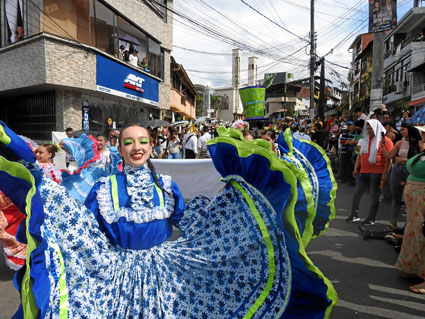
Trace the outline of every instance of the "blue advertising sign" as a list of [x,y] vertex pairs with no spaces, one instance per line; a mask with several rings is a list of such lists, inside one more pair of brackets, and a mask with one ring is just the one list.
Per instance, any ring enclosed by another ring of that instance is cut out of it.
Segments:
[[83,125],[83,130],[90,130],[89,123],[89,108],[83,106],[83,120],[82,127]]
[[101,55],[97,55],[97,72],[96,79],[97,91],[98,91],[149,104],[155,106],[159,106],[159,81],[144,74]]

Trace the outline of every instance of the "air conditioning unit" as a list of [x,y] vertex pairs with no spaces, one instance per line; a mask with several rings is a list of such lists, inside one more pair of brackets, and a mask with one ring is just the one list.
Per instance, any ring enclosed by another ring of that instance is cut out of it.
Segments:
[[405,91],[405,81],[399,81],[397,82],[396,83],[396,91],[395,93],[399,94]]

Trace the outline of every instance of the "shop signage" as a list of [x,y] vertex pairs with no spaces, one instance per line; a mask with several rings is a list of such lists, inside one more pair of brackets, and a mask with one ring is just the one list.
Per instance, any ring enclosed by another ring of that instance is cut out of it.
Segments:
[[83,130],[88,130],[90,129],[89,122],[89,108],[85,106],[84,105],[82,109],[83,111],[83,120],[82,127],[83,125]]
[[101,55],[97,55],[97,70],[96,81],[97,91],[98,91],[136,101],[146,103],[155,106],[159,106],[159,81],[141,72],[135,70],[120,63],[107,58]]

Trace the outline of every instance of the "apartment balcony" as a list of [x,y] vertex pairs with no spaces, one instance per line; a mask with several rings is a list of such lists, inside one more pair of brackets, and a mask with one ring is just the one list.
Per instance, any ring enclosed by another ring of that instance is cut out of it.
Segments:
[[417,100],[424,98],[425,98],[425,83],[420,84],[412,88],[412,95],[411,99],[412,101]]
[[170,94],[170,110],[177,113],[181,114],[183,116],[188,119],[195,119],[196,115],[196,111],[195,106],[191,103],[177,90],[173,88],[172,87]]
[[301,100],[296,97],[287,97],[281,95],[283,94],[275,94],[271,93],[273,94],[267,95],[266,102],[267,103],[280,103],[285,102],[292,103],[301,104]]

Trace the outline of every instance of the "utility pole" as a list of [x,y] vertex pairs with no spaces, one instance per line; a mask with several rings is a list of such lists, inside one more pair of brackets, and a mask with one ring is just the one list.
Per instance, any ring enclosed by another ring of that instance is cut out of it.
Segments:
[[325,76],[325,59],[323,56],[320,61],[321,66],[320,81],[320,93],[318,105],[318,114],[321,118],[323,122],[324,120],[324,113],[326,102],[326,95]]
[[383,97],[383,79],[384,61],[384,57],[385,45],[384,47],[385,33],[382,31],[374,33],[373,46],[372,70],[371,81],[371,85],[369,113],[374,111],[379,105],[383,103],[382,99]]
[[310,17],[311,23],[310,38],[310,111],[310,117],[312,121],[314,118],[314,101],[315,81],[314,77],[315,73],[315,63],[316,58],[315,53],[315,42],[314,21],[314,0],[311,0],[311,10]]

